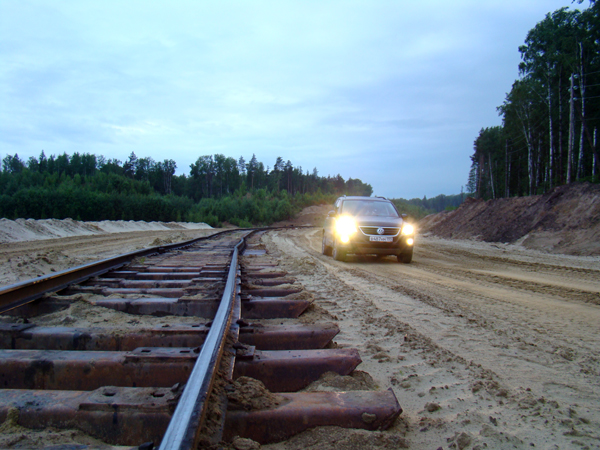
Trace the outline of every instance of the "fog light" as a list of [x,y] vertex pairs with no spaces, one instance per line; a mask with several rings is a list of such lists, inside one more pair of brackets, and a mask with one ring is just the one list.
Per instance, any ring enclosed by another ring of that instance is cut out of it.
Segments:
[[349,236],[340,236],[340,241],[345,244],[349,242],[350,239]]
[[414,239],[410,238],[408,239],[407,240],[407,244],[409,245],[413,245],[414,241]]

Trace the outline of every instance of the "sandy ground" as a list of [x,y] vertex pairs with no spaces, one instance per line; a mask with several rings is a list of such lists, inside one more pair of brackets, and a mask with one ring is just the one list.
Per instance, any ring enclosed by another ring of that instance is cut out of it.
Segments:
[[[513,245],[419,237],[412,265],[398,264],[393,257],[380,259],[351,257],[345,264],[321,255],[321,232],[317,228],[270,232],[262,238],[270,254],[315,297],[315,304],[301,322],[336,321],[342,330],[335,340],[338,347],[358,347],[363,361],[358,379],[371,378],[379,389],[393,388],[404,411],[391,430],[376,433],[330,428],[308,431],[286,442],[262,447],[270,450],[392,448],[433,449],[467,448],[472,449],[589,449],[600,447],[600,258],[548,254]],[[134,231],[108,235],[92,235],[4,244],[0,246],[0,286],[87,262],[164,242],[188,239],[219,230]],[[356,382],[361,390],[371,382]]]
[[7,285],[37,277],[113,256],[146,248],[193,239],[197,237],[206,236],[222,230],[210,228],[188,230],[184,229],[174,230],[133,231],[84,235],[60,238],[47,238],[18,242],[0,243],[0,286]]
[[313,229],[270,233],[264,239],[271,254],[280,256],[281,262],[315,297],[315,303],[336,321],[342,330],[336,341],[340,347],[354,347],[360,350],[363,363],[357,368],[370,374],[381,389],[393,388],[404,410],[395,427],[378,437],[332,430],[325,433],[308,432],[285,443],[266,447],[273,449],[331,448],[361,448],[357,441],[369,448],[398,448],[397,440],[384,438],[401,435],[410,449],[470,448],[477,449],[541,448],[545,449],[600,448],[600,258],[551,255],[512,245],[422,237],[418,239],[413,265],[399,264],[392,258],[351,257],[345,264],[320,254],[321,230]]
[[4,218],[0,218],[0,243],[18,242],[88,235],[109,234],[136,231],[163,231],[208,229],[212,228],[204,223],[165,222],[117,221],[83,222],[70,219],[46,219],[42,220],[26,219],[11,220]]

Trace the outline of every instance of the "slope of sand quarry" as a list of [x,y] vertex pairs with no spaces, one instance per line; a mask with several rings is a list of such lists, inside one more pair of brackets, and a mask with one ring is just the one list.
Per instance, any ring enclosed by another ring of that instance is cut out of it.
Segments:
[[560,186],[543,195],[513,198],[507,198],[484,201],[469,198],[456,210],[427,216],[419,222],[420,233],[429,233],[443,238],[480,240],[488,242],[515,243],[525,247],[555,253],[589,256],[600,256],[600,184],[575,183],[570,185]]
[[60,220],[56,219],[35,220],[31,219],[21,219],[11,220],[3,218],[0,221],[0,243],[5,243],[78,236],[139,231],[167,231],[207,229],[211,227],[204,223],[191,223],[128,221],[117,221],[83,222],[67,219]]

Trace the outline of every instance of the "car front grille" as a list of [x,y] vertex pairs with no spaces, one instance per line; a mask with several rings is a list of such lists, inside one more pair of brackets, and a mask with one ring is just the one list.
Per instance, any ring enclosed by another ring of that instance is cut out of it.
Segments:
[[[400,229],[397,227],[379,227],[367,226],[359,227],[362,233],[368,236],[395,236],[399,234]],[[383,228],[384,232],[383,234],[379,234],[378,231],[379,228]]]

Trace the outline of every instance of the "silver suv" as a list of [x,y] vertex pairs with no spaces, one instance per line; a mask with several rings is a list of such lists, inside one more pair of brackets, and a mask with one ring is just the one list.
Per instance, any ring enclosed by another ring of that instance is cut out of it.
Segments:
[[414,227],[406,222],[405,215],[400,215],[392,202],[382,197],[373,197],[345,196],[337,199],[334,205],[335,209],[329,212],[324,224],[322,246],[322,253],[339,261],[345,261],[347,254],[396,255],[399,262],[408,263],[412,262],[414,239]]

